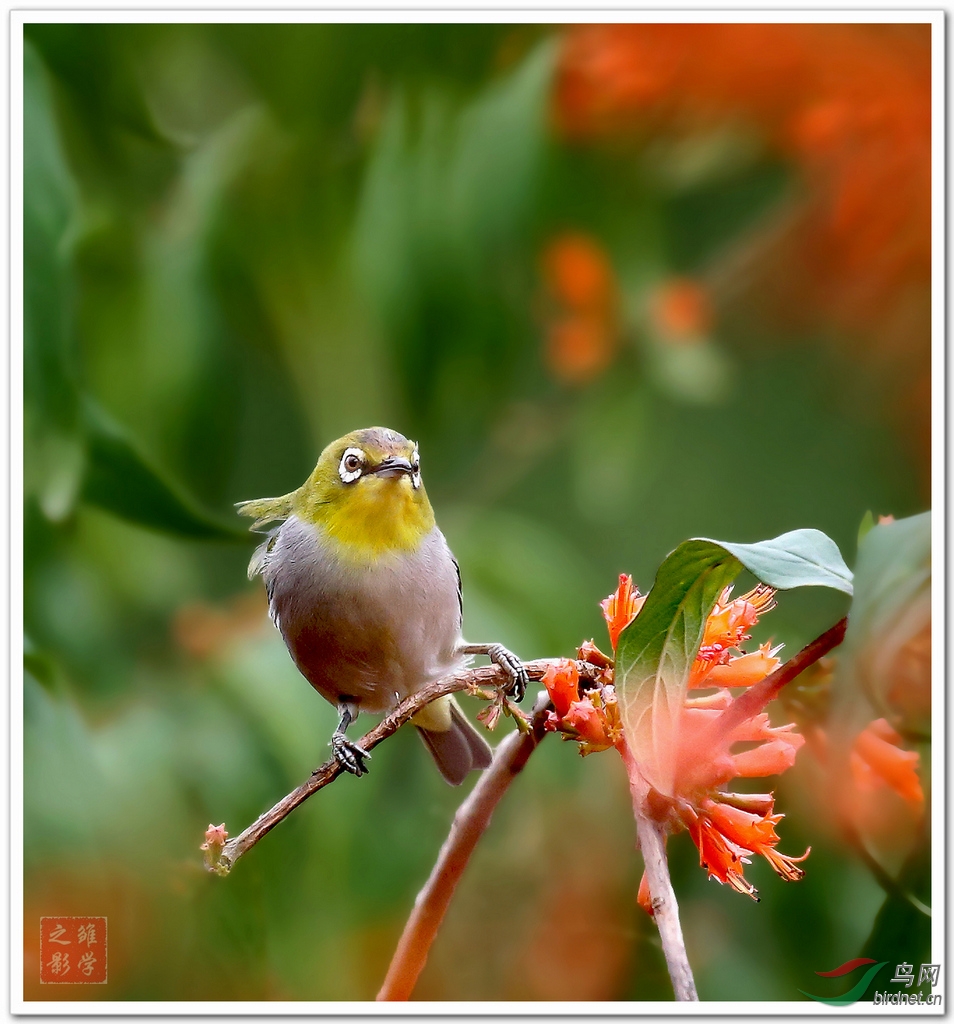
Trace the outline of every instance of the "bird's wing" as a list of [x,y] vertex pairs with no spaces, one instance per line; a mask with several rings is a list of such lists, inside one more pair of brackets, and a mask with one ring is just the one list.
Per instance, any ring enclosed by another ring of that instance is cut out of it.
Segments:
[[457,576],[457,592],[459,611],[458,628],[459,632],[462,628],[463,605],[462,594],[462,584],[460,568],[456,559],[453,555],[451,556]]
[[240,515],[252,517],[256,520],[249,529],[258,532],[260,527],[269,522],[277,520],[285,520],[292,513],[294,500],[296,492],[291,493],[275,498],[256,499],[236,503],[236,509]]
[[[250,580],[262,573],[268,557],[274,547],[280,527],[276,527],[269,532],[266,540],[255,549],[249,564],[247,572]],[[273,580],[266,579],[266,589],[269,602],[271,602],[274,584]]]

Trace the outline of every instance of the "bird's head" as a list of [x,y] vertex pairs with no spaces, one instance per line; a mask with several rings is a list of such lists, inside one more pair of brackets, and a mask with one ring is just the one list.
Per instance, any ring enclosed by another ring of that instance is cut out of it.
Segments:
[[300,518],[318,525],[340,546],[342,553],[360,561],[372,560],[388,553],[414,551],[434,526],[434,516],[421,480],[419,451],[416,443],[388,428],[374,427],[351,432],[328,445],[321,454],[314,470],[296,494],[295,513]]

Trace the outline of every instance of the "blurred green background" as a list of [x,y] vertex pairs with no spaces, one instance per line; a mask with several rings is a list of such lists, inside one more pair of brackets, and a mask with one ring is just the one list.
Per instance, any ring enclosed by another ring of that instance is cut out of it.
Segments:
[[[253,544],[232,503],[296,488],[328,441],[357,426],[388,425],[419,441],[429,495],[463,573],[466,636],[503,642],[526,658],[569,655],[585,637],[606,640],[598,604],[625,570],[647,591],[664,555],[689,535],[750,542],[803,526],[827,531],[852,565],[859,522],[866,511],[906,516],[927,507],[928,278],[903,241],[930,228],[895,216],[884,239],[860,237],[842,215],[857,135],[824,150],[817,134],[775,134],[774,114],[816,125],[817,84],[803,65],[760,63],[778,106],[766,110],[764,82],[663,70],[664,105],[646,93],[618,37],[604,54],[598,34],[525,25],[26,25],[24,54],[25,447],[25,987],[26,999],[370,1000],[463,793],[444,785],[413,735],[399,734],[377,751],[370,777],[341,779],[292,815],[223,880],[205,873],[198,848],[209,821],[237,833],[324,760],[336,715],[297,674],[245,569]],[[634,902],[641,869],[622,767],[614,756],[585,759],[554,738],[543,745],[501,806],[461,886],[416,995],[448,1000],[671,999],[655,927]],[[885,895],[820,818],[801,762],[779,785],[784,851],[813,847],[804,882],[788,886],[753,864],[760,905],[706,880],[687,835],[669,843],[688,947],[702,999],[792,999],[822,971],[859,954]],[[831,102],[888,111],[873,131],[896,154],[890,97],[906,97],[900,77],[884,85],[871,69],[904,67],[917,83],[929,70],[926,27],[835,26],[825,54]],[[108,986],[38,986],[38,918],[71,913],[109,917]],[[763,629],[792,653],[845,611],[840,595],[811,591],[784,596]],[[860,246],[818,282],[805,275],[829,230]],[[667,44],[691,63],[707,41],[676,34]],[[795,303],[779,298],[778,279],[805,283]],[[869,313],[859,281],[878,293],[878,316]],[[864,224],[890,203],[882,191]],[[737,52],[767,52],[751,38]]]

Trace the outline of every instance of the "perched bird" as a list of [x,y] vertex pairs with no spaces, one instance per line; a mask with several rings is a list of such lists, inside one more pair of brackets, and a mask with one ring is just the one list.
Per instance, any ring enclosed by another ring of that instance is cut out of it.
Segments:
[[[341,766],[356,775],[366,774],[369,754],[346,737],[346,730],[360,712],[385,713],[428,683],[460,667],[470,654],[485,654],[509,673],[508,692],[520,701],[528,684],[525,667],[500,644],[467,644],[461,637],[462,605],[459,568],[439,528],[422,482],[417,444],[389,429],[375,427],[351,432],[324,448],[312,473],[300,488],[284,496],[237,503],[239,513],[255,518],[251,530],[281,519],[254,554],[248,576],[263,575],[271,614],[299,671],[324,698],[337,706],[340,718],[330,744]],[[489,766],[491,748],[463,714],[452,694],[431,702],[412,719],[446,781],[458,786],[470,770]]]

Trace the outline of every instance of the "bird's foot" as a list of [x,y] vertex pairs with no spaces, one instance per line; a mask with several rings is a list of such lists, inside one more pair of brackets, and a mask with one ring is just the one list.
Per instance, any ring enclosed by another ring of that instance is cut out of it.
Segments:
[[334,756],[343,769],[359,777],[368,773],[370,768],[364,762],[371,759],[372,755],[350,740],[343,733],[334,733],[331,740],[331,744]]
[[496,643],[482,645],[468,645],[462,649],[464,653],[484,654],[495,664],[504,669],[510,679],[504,689],[507,696],[518,703],[523,700],[529,683],[529,678],[526,668],[518,657],[501,644]]

